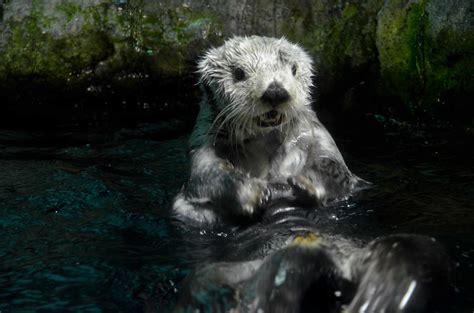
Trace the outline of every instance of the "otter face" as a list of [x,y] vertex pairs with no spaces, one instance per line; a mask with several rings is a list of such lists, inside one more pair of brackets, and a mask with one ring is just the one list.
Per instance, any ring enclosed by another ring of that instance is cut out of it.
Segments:
[[283,39],[253,36],[251,37],[235,37],[226,41],[223,46],[209,50],[200,62],[198,66],[201,77],[201,83],[209,87],[214,106],[215,115],[214,126],[216,131],[229,130],[239,138],[245,138],[260,132],[296,122],[301,111],[306,110],[310,103],[310,87],[312,83],[312,62],[310,57],[298,46]]

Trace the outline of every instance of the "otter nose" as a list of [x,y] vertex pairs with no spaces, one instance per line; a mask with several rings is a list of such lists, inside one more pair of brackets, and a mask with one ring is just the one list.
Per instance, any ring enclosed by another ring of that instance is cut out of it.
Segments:
[[288,100],[290,96],[289,95],[285,88],[278,83],[276,82],[272,82],[268,87],[263,95],[262,94],[261,101],[269,104],[273,107],[275,107],[281,103],[282,103]]

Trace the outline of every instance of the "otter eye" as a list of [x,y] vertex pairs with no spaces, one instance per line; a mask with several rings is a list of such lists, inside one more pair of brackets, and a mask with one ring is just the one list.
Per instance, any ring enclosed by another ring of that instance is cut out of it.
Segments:
[[297,72],[297,66],[295,63],[292,67],[292,70],[291,68],[293,76],[295,76]]
[[233,75],[236,81],[243,81],[246,77],[245,71],[240,68],[235,68],[233,72]]

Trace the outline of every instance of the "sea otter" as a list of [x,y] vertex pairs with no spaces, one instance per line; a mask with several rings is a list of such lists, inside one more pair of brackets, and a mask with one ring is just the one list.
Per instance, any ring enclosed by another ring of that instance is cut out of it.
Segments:
[[[349,170],[332,138],[311,108],[312,61],[302,48],[283,39],[252,36],[231,38],[220,47],[209,50],[199,62],[200,83],[203,93],[200,112],[191,139],[191,169],[189,179],[174,201],[173,209],[179,218],[198,222],[198,226],[226,220],[234,222],[240,218],[260,216],[258,222],[247,225],[228,238],[225,246],[219,247],[221,258],[200,264],[189,278],[174,312],[222,312],[247,313],[280,312],[284,313],[317,312],[377,313],[384,312],[444,312],[438,301],[445,292],[448,281],[449,260],[442,246],[429,237],[416,235],[395,234],[363,242],[340,234],[342,229],[328,229],[322,213],[324,203],[347,197],[354,191],[368,184]],[[308,217],[312,210],[318,218]]]
[[311,107],[311,91],[313,73],[312,60],[302,48],[284,39],[253,36],[231,38],[221,47],[210,49],[200,61],[198,67],[203,95],[195,128],[190,139],[191,168],[189,180],[174,201],[173,210],[179,216],[205,223],[211,223],[224,218],[235,218],[253,215],[266,204],[279,197],[301,201],[317,206],[329,201],[346,197],[359,186],[366,183],[351,172],[346,165],[332,137],[318,119]]

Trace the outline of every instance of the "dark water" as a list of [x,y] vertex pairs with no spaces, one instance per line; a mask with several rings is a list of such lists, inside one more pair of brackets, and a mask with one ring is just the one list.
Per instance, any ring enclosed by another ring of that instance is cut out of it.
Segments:
[[[133,130],[104,131],[95,133],[39,133],[0,130],[0,312],[167,312],[171,309],[184,280],[195,264],[219,258],[219,247],[239,231],[227,228],[201,232],[183,227],[170,218],[169,209],[172,198],[187,176],[186,135],[164,140],[152,135],[155,126],[147,124]],[[474,268],[473,161],[469,146],[448,141],[430,141],[423,139],[407,143],[395,140],[385,145],[362,145],[357,142],[338,140],[347,161],[354,172],[374,183],[374,187],[349,200],[316,213],[324,216],[322,226],[345,235],[368,239],[381,235],[404,232],[427,234],[436,238],[446,246],[452,258],[454,267],[452,291],[452,312],[472,312],[474,308],[473,290]]]

